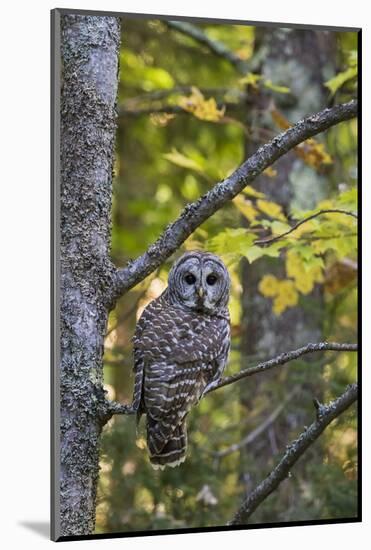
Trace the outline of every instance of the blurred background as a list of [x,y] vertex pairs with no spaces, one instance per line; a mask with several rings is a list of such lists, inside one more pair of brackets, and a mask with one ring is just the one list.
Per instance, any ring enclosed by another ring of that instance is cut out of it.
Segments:
[[[357,96],[357,33],[219,24],[175,25],[164,21],[126,18],[122,20],[116,153],[112,215],[112,258],[119,267],[143,253],[185,206],[235,170],[241,162],[272,137],[306,115]],[[219,254],[227,264],[233,281],[230,308],[232,323],[232,347],[226,375],[311,342],[330,341],[357,342],[357,225],[355,217],[341,213],[323,214],[301,225],[294,233],[265,247],[254,245],[255,240],[281,234],[295,223],[325,208],[357,212],[357,129],[355,119],[341,124],[289,152],[231,202],[195,231],[176,254],[181,255],[186,249],[203,248]],[[97,516],[97,533],[226,525],[245,496],[270,472],[285,451],[285,446],[315,419],[313,397],[325,402],[339,395],[357,377],[356,353],[314,353],[274,370],[259,374],[218,390],[205,397],[188,417],[189,449],[187,461],[178,468],[155,472],[148,462],[143,419],[136,432],[135,418],[114,416],[105,427],[102,440]],[[357,514],[357,420],[354,408],[333,422],[293,469],[292,474],[256,511],[249,523],[263,523],[353,517]],[[131,401],[133,382],[132,338],[137,320],[147,303],[164,291],[172,258],[120,300],[110,317],[105,346],[104,376],[109,398],[125,403]]]

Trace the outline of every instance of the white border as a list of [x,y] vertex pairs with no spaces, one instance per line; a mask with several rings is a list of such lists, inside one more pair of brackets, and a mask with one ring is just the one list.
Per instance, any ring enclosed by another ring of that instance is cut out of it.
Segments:
[[[2,404],[1,497],[1,537],[5,548],[26,547],[31,550],[54,544],[23,524],[29,522],[47,523],[49,518],[49,183],[49,96],[50,84],[49,61],[49,10],[57,7],[151,13],[252,20],[284,21],[293,23],[364,27],[363,56],[371,50],[369,27],[370,20],[366,13],[367,1],[336,2],[273,0],[251,3],[232,0],[225,2],[186,0],[152,1],[85,0],[54,3],[50,1],[27,2],[23,0],[2,6],[2,29],[0,34],[2,63],[1,105],[2,109],[1,131],[2,141],[1,185],[0,216],[2,244],[1,280],[2,330]],[[302,550],[335,546],[336,550],[348,549],[354,544],[363,549],[362,539],[370,538],[370,508],[364,503],[364,524],[355,524],[284,528],[231,532],[211,533],[96,541],[69,542],[69,548],[88,548],[119,545],[129,548],[170,549],[175,543],[180,550],[192,544],[214,544],[282,549],[298,548]],[[370,169],[365,166],[363,178],[364,208],[364,243],[371,243],[369,216],[371,185]],[[371,362],[365,349],[364,360],[364,425],[371,416],[368,396]],[[371,455],[367,428],[364,434],[364,499],[368,500],[370,481],[366,457]],[[364,68],[363,121],[371,121],[369,102],[369,73]],[[364,272],[369,273],[371,248],[363,248]],[[370,304],[369,282],[365,276],[363,289],[364,303]],[[364,150],[370,151],[369,132],[365,127]],[[367,317],[368,308],[364,307],[365,327],[370,326]],[[363,340],[368,341],[366,327]]]

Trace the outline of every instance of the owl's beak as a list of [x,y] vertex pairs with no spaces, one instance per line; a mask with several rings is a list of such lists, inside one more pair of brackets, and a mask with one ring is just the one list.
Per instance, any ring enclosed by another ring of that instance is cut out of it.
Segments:
[[200,298],[202,298],[204,294],[204,290],[201,286],[198,290],[198,294]]

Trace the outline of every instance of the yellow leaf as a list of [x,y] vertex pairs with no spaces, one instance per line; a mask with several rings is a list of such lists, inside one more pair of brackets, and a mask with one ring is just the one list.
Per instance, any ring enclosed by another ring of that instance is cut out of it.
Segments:
[[262,77],[261,75],[249,72],[247,75],[238,81],[240,85],[244,86],[248,86],[250,85],[253,89],[258,90],[258,86],[257,84]]
[[167,125],[169,121],[174,119],[175,118],[175,114],[163,113],[151,113],[150,118],[151,123],[155,126],[162,127],[167,126]]
[[258,211],[255,209],[250,200],[246,200],[243,196],[239,195],[238,195],[233,199],[233,203],[236,207],[250,222],[255,220],[258,215]]
[[[286,270],[287,276],[293,278],[296,289],[300,291],[303,294],[307,294],[311,292],[314,286],[315,282],[322,283],[324,279],[323,276],[323,270],[320,264],[317,263],[307,268],[298,254],[291,250],[288,250],[286,257]],[[317,258],[315,259],[319,261],[321,259]]]
[[188,112],[192,113],[196,117],[202,120],[213,122],[218,122],[224,117],[225,111],[225,107],[218,109],[216,101],[213,97],[205,99],[201,91],[195,87],[191,87],[192,92],[190,96],[183,96],[178,99],[178,105]]
[[286,221],[286,218],[282,211],[282,207],[276,203],[270,201],[259,199],[257,201],[257,207],[264,213],[268,215],[272,218],[274,218],[278,219],[282,221]]
[[265,198],[266,195],[263,193],[256,190],[251,186],[250,185],[246,185],[242,192],[247,195],[250,196],[257,198]]
[[289,121],[286,118],[278,109],[273,106],[270,110],[270,112],[272,119],[279,128],[284,130],[288,129],[291,125]]
[[235,53],[240,59],[245,60],[249,59],[251,56],[251,46],[246,46],[235,50]]
[[290,250],[289,249],[286,255],[286,272],[288,276],[289,277],[294,278],[294,279],[301,274],[302,270],[302,264],[300,258],[294,251]]
[[277,170],[274,169],[270,166],[263,171],[263,174],[270,178],[273,178],[277,176]]
[[260,282],[258,288],[262,295],[268,297],[273,298],[272,310],[277,315],[279,315],[289,308],[295,306],[298,302],[299,296],[294,281],[288,279],[282,280],[277,279],[274,275],[268,274],[263,277]]
[[[315,139],[311,138],[296,146],[294,150],[297,155],[307,164],[313,168],[317,169],[324,165],[332,164],[332,158],[325,149],[324,144],[317,142]],[[285,130],[291,127],[291,123],[286,118],[274,105],[270,110],[271,117],[275,123],[280,129]]]
[[173,148],[171,152],[163,155],[165,159],[180,167],[188,169],[193,170],[204,176],[207,180],[208,178],[206,175],[202,166],[198,162],[191,158],[186,156],[178,151],[176,148]]
[[285,305],[290,307],[295,306],[298,302],[298,293],[296,289],[293,281],[287,279],[280,281],[278,289],[279,289],[278,295],[285,304]]
[[315,139],[311,138],[296,146],[295,150],[296,154],[303,159],[305,163],[314,168],[317,169],[321,167],[321,165],[328,165],[333,163],[332,159],[325,149],[324,145],[322,143],[318,143]]
[[309,275],[307,273],[303,272],[301,276],[295,279],[295,285],[298,290],[303,294],[308,294],[313,290],[314,284],[313,278]]
[[301,225],[297,228],[295,230],[292,234],[292,235],[296,239],[300,238],[303,234],[312,232],[313,231],[317,229],[319,221],[315,220],[309,220]]
[[274,298],[273,302],[273,306],[272,308],[274,313],[278,316],[282,313],[287,309],[287,305],[280,295]]
[[259,284],[258,287],[259,290],[262,295],[268,297],[272,297],[277,295],[279,291],[279,281],[274,275],[268,274],[269,275],[264,275]]

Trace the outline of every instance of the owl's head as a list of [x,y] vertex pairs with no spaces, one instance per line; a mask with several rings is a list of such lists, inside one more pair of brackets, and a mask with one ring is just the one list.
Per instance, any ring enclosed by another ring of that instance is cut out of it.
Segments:
[[219,310],[227,305],[229,299],[230,279],[229,274],[226,267],[219,257],[208,252],[196,251],[192,251],[186,253],[174,263],[169,274],[168,285],[168,295],[172,302],[180,304],[190,309],[207,313],[215,313]]

